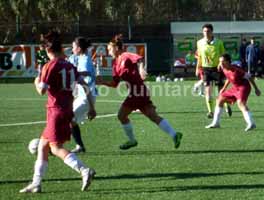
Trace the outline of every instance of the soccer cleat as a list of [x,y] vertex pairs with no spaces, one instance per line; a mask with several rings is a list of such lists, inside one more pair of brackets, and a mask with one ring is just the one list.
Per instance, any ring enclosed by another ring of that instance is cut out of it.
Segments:
[[85,153],[86,151],[86,149],[85,148],[78,145],[73,149],[72,148],[71,153],[83,153],[81,152]]
[[90,168],[86,169],[85,169],[83,173],[82,171],[82,186],[81,190],[83,191],[87,190],[92,181],[92,180],[94,177],[96,173],[94,169]]
[[32,183],[30,184],[24,188],[19,191],[19,193],[40,193],[41,191],[41,186],[39,185],[35,185]]
[[179,132],[178,131],[173,139],[174,143],[174,146],[176,149],[179,148],[179,147],[181,143],[182,135],[183,137],[182,133]]
[[245,128],[245,132],[247,132],[256,128],[256,126],[253,122],[253,124],[249,125]]
[[230,118],[232,115],[232,110],[230,106],[231,105],[227,105],[226,110],[226,112]]
[[220,124],[210,124],[204,127],[207,129],[216,128],[220,128]]
[[213,119],[213,113],[212,112],[208,112],[207,114],[207,118],[211,119],[212,117]]
[[126,150],[131,148],[137,146],[137,144],[138,144],[136,140],[134,141],[129,141],[119,146],[120,149],[122,150]]

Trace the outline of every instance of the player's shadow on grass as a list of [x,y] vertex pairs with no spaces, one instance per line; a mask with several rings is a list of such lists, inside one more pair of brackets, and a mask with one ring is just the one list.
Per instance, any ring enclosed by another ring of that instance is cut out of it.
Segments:
[[13,141],[9,140],[11,141],[5,140],[7,141],[0,141],[0,144],[16,144],[23,143],[23,141]]
[[104,194],[107,195],[109,194],[114,195],[130,194],[149,193],[172,192],[179,191],[193,191],[214,190],[241,190],[258,189],[262,189],[264,188],[264,184],[256,184],[248,185],[240,184],[238,185],[200,185],[180,186],[169,186],[149,187],[142,187],[133,188],[135,187],[129,188],[120,188],[102,189],[98,189],[90,190],[90,192],[97,193],[100,195]]
[[149,151],[125,151],[124,153],[124,151],[96,152],[90,152],[86,155],[91,156],[132,156],[137,155],[135,156],[158,155],[166,155],[185,154],[230,154],[235,154],[254,153],[264,153],[264,149],[256,149],[248,150],[250,149],[244,150],[236,150],[228,149],[226,150],[194,150],[190,151],[184,150],[169,150]]
[[[203,178],[212,177],[223,176],[233,176],[237,175],[241,176],[246,175],[246,176],[251,175],[249,176],[256,175],[263,175],[264,173],[264,172],[220,172],[216,173],[198,172],[199,173],[192,172],[188,173],[182,172],[178,172],[176,173],[156,173],[134,174],[125,174],[106,176],[97,176],[96,175],[95,180],[99,181],[128,180],[136,180],[149,179],[152,181],[160,181],[163,179],[167,180],[170,179],[182,179]],[[50,179],[45,179],[42,181],[47,182],[52,182],[75,181],[79,181],[82,179],[80,178],[52,178]],[[28,183],[32,180],[2,180],[1,182],[0,180],[0,185],[7,184]]]

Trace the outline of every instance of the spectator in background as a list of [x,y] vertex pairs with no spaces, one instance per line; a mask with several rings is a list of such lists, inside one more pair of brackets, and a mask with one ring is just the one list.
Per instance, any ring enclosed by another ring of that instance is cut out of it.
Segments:
[[248,73],[255,75],[255,74],[257,70],[257,66],[259,58],[259,48],[255,43],[255,39],[252,37],[250,41],[250,44],[247,46],[246,51],[246,57],[247,67],[248,67],[247,69]]
[[184,69],[184,72],[187,73],[187,69],[195,66],[196,64],[196,60],[195,55],[192,50],[188,50],[190,51],[186,54],[185,59],[185,63],[186,65]]
[[262,44],[261,48],[260,46],[259,59],[258,74],[259,77],[262,77],[264,74],[264,44]]
[[241,45],[239,50],[240,60],[242,64],[242,66],[245,70],[247,66],[246,59],[246,50],[248,43],[247,45],[247,40],[244,38],[242,41]]

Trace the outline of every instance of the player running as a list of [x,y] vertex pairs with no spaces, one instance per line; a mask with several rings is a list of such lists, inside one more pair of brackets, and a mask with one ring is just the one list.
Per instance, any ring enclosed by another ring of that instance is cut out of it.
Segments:
[[[204,128],[220,128],[220,118],[223,111],[223,106],[225,102],[231,103],[232,104],[236,102],[238,106],[242,113],[247,125],[244,131],[249,131],[256,128],[256,126],[251,114],[247,105],[247,100],[251,90],[250,82],[253,87],[254,87],[256,95],[260,96],[261,93],[256,84],[254,80],[250,75],[240,68],[231,65],[231,58],[229,54],[224,54],[219,58],[220,62],[219,64],[223,72],[227,79],[222,89],[221,90],[217,100],[217,106],[216,104],[213,120],[211,124]],[[232,87],[228,90],[227,87],[232,82]]]
[[120,145],[120,149],[125,150],[138,145],[137,141],[135,138],[132,124],[128,118],[129,114],[138,109],[147,117],[153,122],[157,124],[160,128],[162,130],[171,136],[174,142],[175,149],[180,146],[182,135],[180,132],[176,132],[171,126],[166,119],[161,118],[157,113],[155,107],[150,99],[148,90],[143,81],[146,77],[146,72],[144,68],[143,59],[141,56],[132,53],[124,52],[123,49],[122,35],[117,35],[109,42],[107,47],[109,53],[113,58],[113,81],[105,81],[101,79],[97,79],[97,84],[105,85],[111,87],[117,87],[121,80],[125,81],[129,90],[129,94],[121,106],[118,113],[118,118],[121,123],[125,133],[129,140],[125,144]]
[[[95,174],[94,170],[85,166],[76,156],[74,153],[71,153],[63,147],[63,144],[70,139],[71,134],[70,125],[73,115],[72,106],[73,104],[72,87],[78,76],[76,69],[72,64],[68,62],[63,58],[62,45],[58,32],[50,32],[44,36],[44,44],[50,61],[44,65],[40,77],[35,78],[35,86],[37,91],[40,95],[44,95],[47,91],[48,96],[47,107],[47,121],[46,126],[41,136],[38,148],[37,160],[35,162],[33,179],[31,184],[19,191],[21,193],[36,193],[41,192],[41,182],[48,165],[48,157],[50,152],[57,157],[62,159],[64,163],[82,175],[82,186],[81,190],[86,190]],[[92,120],[96,115],[89,115]]]

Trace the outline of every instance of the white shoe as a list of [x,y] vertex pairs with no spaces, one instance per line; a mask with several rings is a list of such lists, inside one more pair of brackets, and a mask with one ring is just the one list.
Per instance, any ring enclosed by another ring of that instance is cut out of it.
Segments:
[[256,128],[256,126],[253,122],[253,124],[249,125],[245,128],[245,132],[247,132]]
[[94,169],[90,168],[85,169],[82,173],[82,186],[81,190],[83,191],[87,190],[87,189],[91,183],[91,182],[94,177],[96,173]]
[[220,128],[220,124],[210,124],[204,127],[207,129],[216,128]]
[[40,185],[36,185],[32,183],[30,184],[24,188],[19,191],[19,193],[40,193],[41,191],[41,186]]

